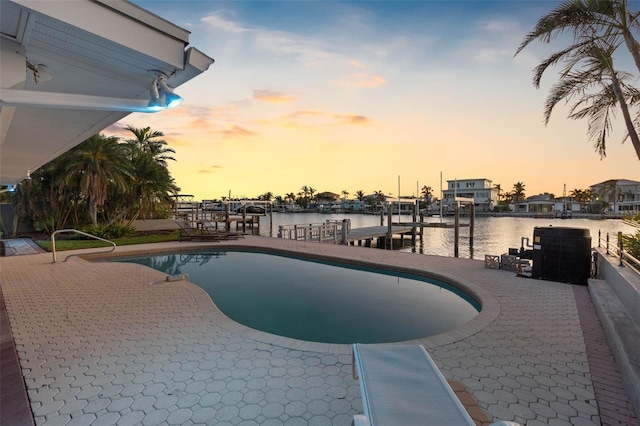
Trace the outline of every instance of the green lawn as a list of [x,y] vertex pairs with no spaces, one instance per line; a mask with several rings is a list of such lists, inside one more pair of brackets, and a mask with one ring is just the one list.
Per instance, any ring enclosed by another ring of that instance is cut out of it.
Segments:
[[[174,241],[179,241],[179,231],[175,231],[169,234],[160,234],[125,237],[111,240],[118,246],[124,245],[141,244]],[[56,239],[56,251],[72,250],[90,248],[111,247],[111,245],[98,240],[82,240],[76,239],[60,240]],[[51,251],[51,239],[47,240],[39,240],[35,241],[39,246],[48,251]]]

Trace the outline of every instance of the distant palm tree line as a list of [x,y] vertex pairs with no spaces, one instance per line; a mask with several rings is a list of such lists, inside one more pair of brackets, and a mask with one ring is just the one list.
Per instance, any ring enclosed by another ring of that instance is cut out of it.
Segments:
[[[252,199],[259,201],[265,201],[272,202],[276,205],[280,206],[291,205],[296,205],[302,208],[308,208],[312,203],[333,202],[340,200],[344,203],[349,201],[350,192],[346,190],[342,190],[340,194],[336,194],[329,192],[319,192],[314,188],[305,184],[298,192],[290,192],[283,195],[274,195],[273,192],[266,192]],[[386,197],[383,191],[374,191],[372,196],[368,196],[363,190],[358,190],[354,192],[355,200],[372,205],[385,201]],[[227,199],[225,196],[221,197],[223,201]],[[240,197],[244,199],[247,197]]]
[[[304,185],[297,193],[292,192],[288,193],[283,196],[273,194],[273,192],[266,192],[252,199],[259,201],[268,201],[281,206],[289,204],[294,204],[304,208],[308,207],[312,203],[335,201],[341,200],[343,203],[349,201],[349,197],[350,193],[346,190],[342,190],[340,194],[336,194],[329,192],[319,192],[311,186]],[[526,187],[525,183],[519,181],[514,184],[511,191],[504,191],[501,184],[496,184],[492,187],[497,190],[498,203],[504,205],[522,202],[526,199]],[[568,196],[576,202],[587,203],[594,201],[599,195],[604,199],[611,198],[604,194],[598,194],[592,193],[591,189],[581,189],[575,188],[568,193]],[[363,190],[357,190],[353,199],[373,205],[383,202],[388,198],[382,190],[375,191],[368,197]],[[433,191],[432,187],[426,185],[421,188],[420,195],[423,201],[427,203],[438,203],[438,198],[433,196]],[[554,194],[547,194],[551,199],[555,198]],[[226,197],[221,197],[222,200],[226,200]]]
[[134,219],[166,216],[171,212],[172,196],[180,191],[167,168],[167,161],[175,161],[171,154],[175,153],[162,138],[165,134],[148,128],[137,128],[127,127],[134,137],[123,141],[116,137],[99,134],[91,137],[30,174],[30,179],[24,180],[18,187],[12,201],[21,220],[31,221],[36,229],[49,232],[66,227],[85,228],[88,224],[96,234],[104,234],[100,228],[110,228],[127,227]]

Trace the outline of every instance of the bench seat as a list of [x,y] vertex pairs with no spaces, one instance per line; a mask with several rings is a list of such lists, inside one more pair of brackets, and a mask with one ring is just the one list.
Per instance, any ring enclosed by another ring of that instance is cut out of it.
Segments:
[[425,349],[422,345],[362,344],[355,343],[353,347],[354,377],[359,380],[364,414],[354,416],[354,425],[401,425],[405,426],[418,425],[460,425],[475,426],[473,421]]

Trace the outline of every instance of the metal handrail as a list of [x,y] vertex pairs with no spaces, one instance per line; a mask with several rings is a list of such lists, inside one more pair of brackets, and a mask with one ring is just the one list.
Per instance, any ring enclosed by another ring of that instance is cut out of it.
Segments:
[[602,238],[601,232],[599,230],[598,237],[598,247],[602,247],[603,243],[607,255],[611,255],[616,256],[619,260],[619,266],[623,267],[628,266],[637,271],[640,264],[640,260],[637,259],[627,251],[624,249],[622,236],[622,232],[618,232],[615,237],[611,238],[608,232],[606,233],[606,237]]
[[[74,229],[62,229],[54,231],[51,235],[52,250],[53,258],[53,263],[56,263],[56,256],[55,235],[61,233],[68,233],[72,232],[76,233],[98,240],[114,245],[111,249],[107,251],[101,251],[97,253],[109,253],[114,251],[116,247],[116,243],[112,241],[104,239],[88,233]],[[65,263],[70,257],[75,256],[79,256],[79,254],[71,254],[64,259]]]

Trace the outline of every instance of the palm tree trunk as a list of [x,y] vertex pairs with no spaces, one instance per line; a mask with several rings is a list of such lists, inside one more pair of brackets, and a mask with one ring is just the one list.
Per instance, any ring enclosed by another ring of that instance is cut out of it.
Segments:
[[98,224],[97,219],[97,203],[93,200],[92,199],[89,203],[89,213],[91,218],[92,224],[95,228]]
[[620,86],[620,83],[615,72],[613,72],[612,77],[613,87],[614,93],[620,105],[623,115],[625,123],[628,133],[639,160],[640,158],[640,138],[639,138],[635,128],[626,102]]
[[640,45],[633,36],[630,31],[625,31],[624,36],[625,42],[628,50],[632,56],[635,64],[640,72]]

